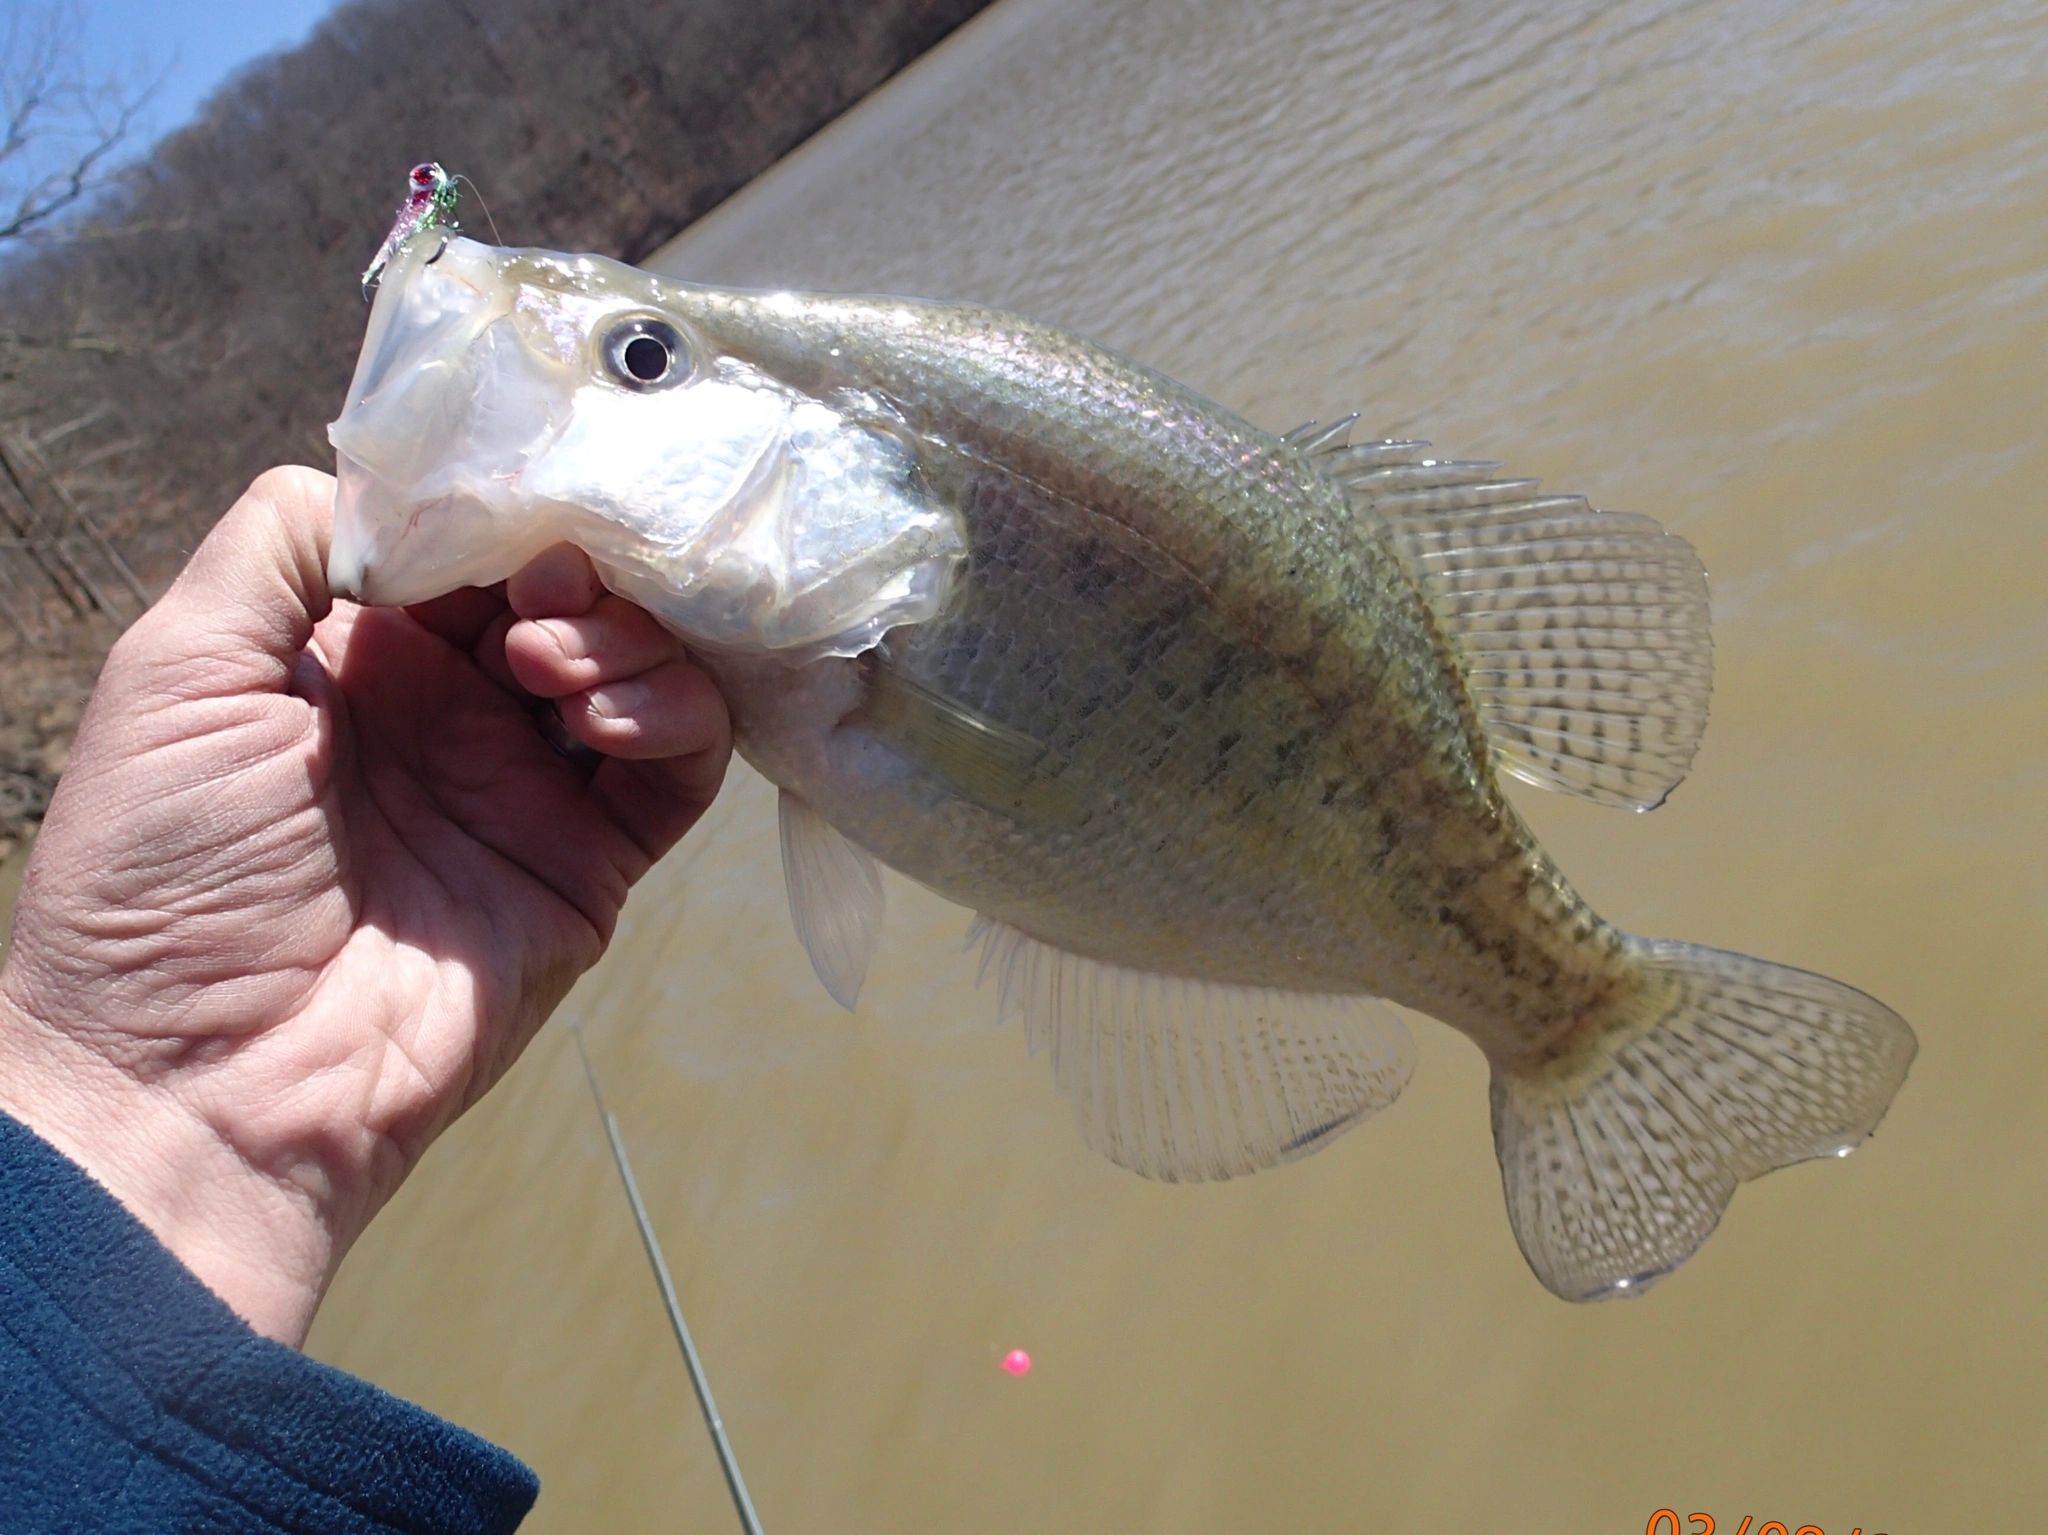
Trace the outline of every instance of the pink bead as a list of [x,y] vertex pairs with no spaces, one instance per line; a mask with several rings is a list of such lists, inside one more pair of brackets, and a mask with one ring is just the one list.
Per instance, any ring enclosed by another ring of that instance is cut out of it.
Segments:
[[1001,1368],[1012,1377],[1021,1377],[1029,1373],[1033,1363],[1028,1352],[1020,1348],[1009,1351],[1001,1360]]

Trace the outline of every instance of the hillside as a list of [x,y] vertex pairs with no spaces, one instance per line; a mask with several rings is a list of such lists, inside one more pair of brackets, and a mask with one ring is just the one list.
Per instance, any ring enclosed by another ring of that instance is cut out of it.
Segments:
[[674,235],[982,8],[987,0],[888,0],[851,7],[818,0],[701,0],[663,5],[602,0],[347,0],[299,49],[259,61],[219,90],[195,121],[155,146],[92,210],[0,271],[0,614],[0,839],[38,815],[63,758],[64,743],[105,647],[243,484],[272,462],[331,463],[323,432],[343,393],[364,322],[357,277],[383,233],[411,163],[435,158],[477,183],[462,212],[468,229],[487,233],[483,203],[505,240],[638,258]]

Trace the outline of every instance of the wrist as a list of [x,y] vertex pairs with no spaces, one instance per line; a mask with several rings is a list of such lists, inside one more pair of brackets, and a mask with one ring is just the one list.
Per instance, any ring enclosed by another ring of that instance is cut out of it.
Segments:
[[14,1002],[0,976],[0,1109],[24,1124],[113,1194],[174,1256],[257,1332],[295,1346],[302,1342],[330,1272],[334,1241],[315,1194],[253,1166],[231,1135],[176,1086],[147,1078]]

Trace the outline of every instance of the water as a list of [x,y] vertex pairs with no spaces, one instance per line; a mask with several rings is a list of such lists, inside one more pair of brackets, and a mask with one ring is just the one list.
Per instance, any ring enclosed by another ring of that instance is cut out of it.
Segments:
[[[1305,1165],[1216,1190],[1152,1187],[1093,1158],[958,951],[966,916],[902,885],[859,1017],[838,1015],[809,974],[783,914],[770,794],[742,773],[705,830],[648,882],[606,963],[575,994],[766,1526],[772,1531],[1383,1529],[1635,1535],[1659,1507],[1864,1532],[2012,1527],[2048,1498],[2048,1338],[2038,1308],[2048,1249],[2044,918],[2048,918],[2048,578],[2041,398],[2048,378],[2048,32],[2031,4],[1329,3],[1010,0],[663,254],[667,271],[708,279],[977,297],[1073,326],[1158,365],[1273,428],[1341,412],[1658,516],[1699,545],[1714,576],[1719,672],[1714,716],[1692,780],[1649,818],[1519,795],[1579,887],[1625,925],[1818,967],[1877,993],[1919,1026],[1922,1060],[1877,1141],[1848,1163],[1795,1169],[1747,1189],[1697,1264],[1642,1303],[1573,1310],[1544,1294],[1513,1251],[1491,1156],[1482,1063],[1456,1035],[1421,1024],[1418,1080],[1395,1111]],[[517,1448],[546,1479],[535,1530],[725,1529],[730,1510],[563,1029],[435,1153],[348,1265],[314,1335],[315,1350]],[[998,1368],[1019,1344],[1036,1359],[1028,1379]]]

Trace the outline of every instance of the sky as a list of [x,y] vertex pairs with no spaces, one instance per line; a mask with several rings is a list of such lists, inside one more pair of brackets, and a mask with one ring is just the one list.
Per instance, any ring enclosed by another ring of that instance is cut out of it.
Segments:
[[136,139],[140,148],[191,119],[204,99],[241,65],[255,57],[297,45],[332,7],[332,0],[74,0],[83,19],[86,73],[95,79],[118,75],[130,79],[162,78]]

